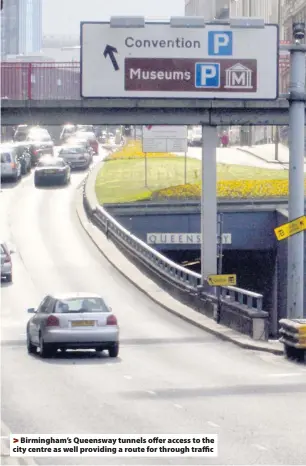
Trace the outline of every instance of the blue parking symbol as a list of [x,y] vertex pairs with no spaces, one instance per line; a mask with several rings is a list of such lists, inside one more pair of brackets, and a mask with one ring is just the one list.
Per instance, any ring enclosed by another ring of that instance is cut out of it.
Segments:
[[232,56],[233,52],[233,31],[208,31],[208,56]]
[[220,63],[195,63],[195,88],[220,88]]

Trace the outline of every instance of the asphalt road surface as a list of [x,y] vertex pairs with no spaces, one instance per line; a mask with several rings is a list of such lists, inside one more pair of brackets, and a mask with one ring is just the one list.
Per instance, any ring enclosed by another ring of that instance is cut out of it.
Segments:
[[[34,189],[32,174],[27,176],[16,186],[4,184],[0,195],[1,235],[10,241],[16,251],[13,256],[14,284],[2,284],[1,354],[2,358],[2,421],[10,432],[29,434],[72,434],[129,433],[134,434],[217,433],[219,437],[219,457],[215,459],[175,458],[171,459],[95,458],[37,458],[36,463],[42,465],[105,464],[174,465],[215,464],[240,465],[244,464],[299,465],[306,464],[306,368],[272,355],[242,350],[227,342],[223,342],[168,313],[153,303],[112,268],[86,236],[78,222],[74,205],[75,191],[85,174],[75,173],[69,187]],[[121,328],[121,352],[118,360],[111,360],[106,355],[98,356],[91,352],[69,352],[50,360],[44,360],[27,354],[25,343],[26,309],[34,306],[50,291],[64,292],[73,290],[98,292],[106,297],[118,317]]]

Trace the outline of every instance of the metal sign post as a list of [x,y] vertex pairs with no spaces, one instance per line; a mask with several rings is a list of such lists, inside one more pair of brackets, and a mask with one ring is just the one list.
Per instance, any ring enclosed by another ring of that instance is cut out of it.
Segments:
[[[300,23],[293,25],[293,33],[296,40],[295,45],[290,46],[291,56],[291,75],[289,95],[289,146],[290,150],[289,167],[289,222],[304,215],[305,194],[304,189],[304,137],[305,115],[305,79],[306,69],[305,65],[306,51],[306,46],[299,43],[299,39],[305,36],[305,24]],[[292,319],[301,318],[306,314],[306,310],[304,306],[304,230],[288,238],[288,276],[287,299],[287,316]]]
[[[223,214],[219,212],[218,217],[218,275],[222,275],[223,255],[223,243],[222,239],[223,235]],[[216,317],[215,319],[217,323],[219,323],[221,318],[221,287],[217,287],[217,296],[218,300]]]
[[201,211],[201,272],[202,286],[206,287],[206,277],[217,272],[217,246],[216,242],[217,234],[217,191],[216,187],[217,183],[217,126],[202,126],[202,166]]

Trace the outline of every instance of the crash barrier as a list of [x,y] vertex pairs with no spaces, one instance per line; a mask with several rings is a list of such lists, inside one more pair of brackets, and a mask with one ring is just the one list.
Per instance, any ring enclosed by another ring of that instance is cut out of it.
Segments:
[[83,190],[83,199],[84,207],[89,218],[101,231],[145,273],[157,282],[172,295],[189,306],[210,317],[218,317],[218,322],[251,337],[256,340],[268,340],[269,328],[267,312],[263,311],[263,295],[231,286],[221,288],[221,295],[217,298],[217,289],[212,287],[204,289],[201,285],[201,275],[181,266],[170,260],[132,234],[110,215],[103,207],[99,206],[90,183],[88,183],[88,177],[95,176],[97,172],[93,170],[88,176],[84,183]]
[[306,319],[280,319],[280,342],[284,344],[284,353],[288,358],[293,359],[305,360],[306,354]]

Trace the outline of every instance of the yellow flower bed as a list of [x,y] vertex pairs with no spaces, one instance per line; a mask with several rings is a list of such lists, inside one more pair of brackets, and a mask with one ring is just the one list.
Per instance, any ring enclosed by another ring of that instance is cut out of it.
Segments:
[[[140,141],[129,141],[124,147],[113,153],[106,158],[106,160],[134,159],[146,158],[145,157],[146,154],[142,151],[142,145]],[[174,154],[170,153],[157,153],[147,153],[147,158],[163,158],[178,157]]]
[[[229,180],[219,181],[217,184],[217,195],[221,198],[243,198],[288,197],[288,180],[281,180],[277,179],[275,180]],[[201,184],[187,184],[185,185],[180,185],[167,188],[154,192],[151,199],[173,199],[177,198],[192,199],[198,199],[201,194]],[[306,192],[306,179],[304,185]]]

